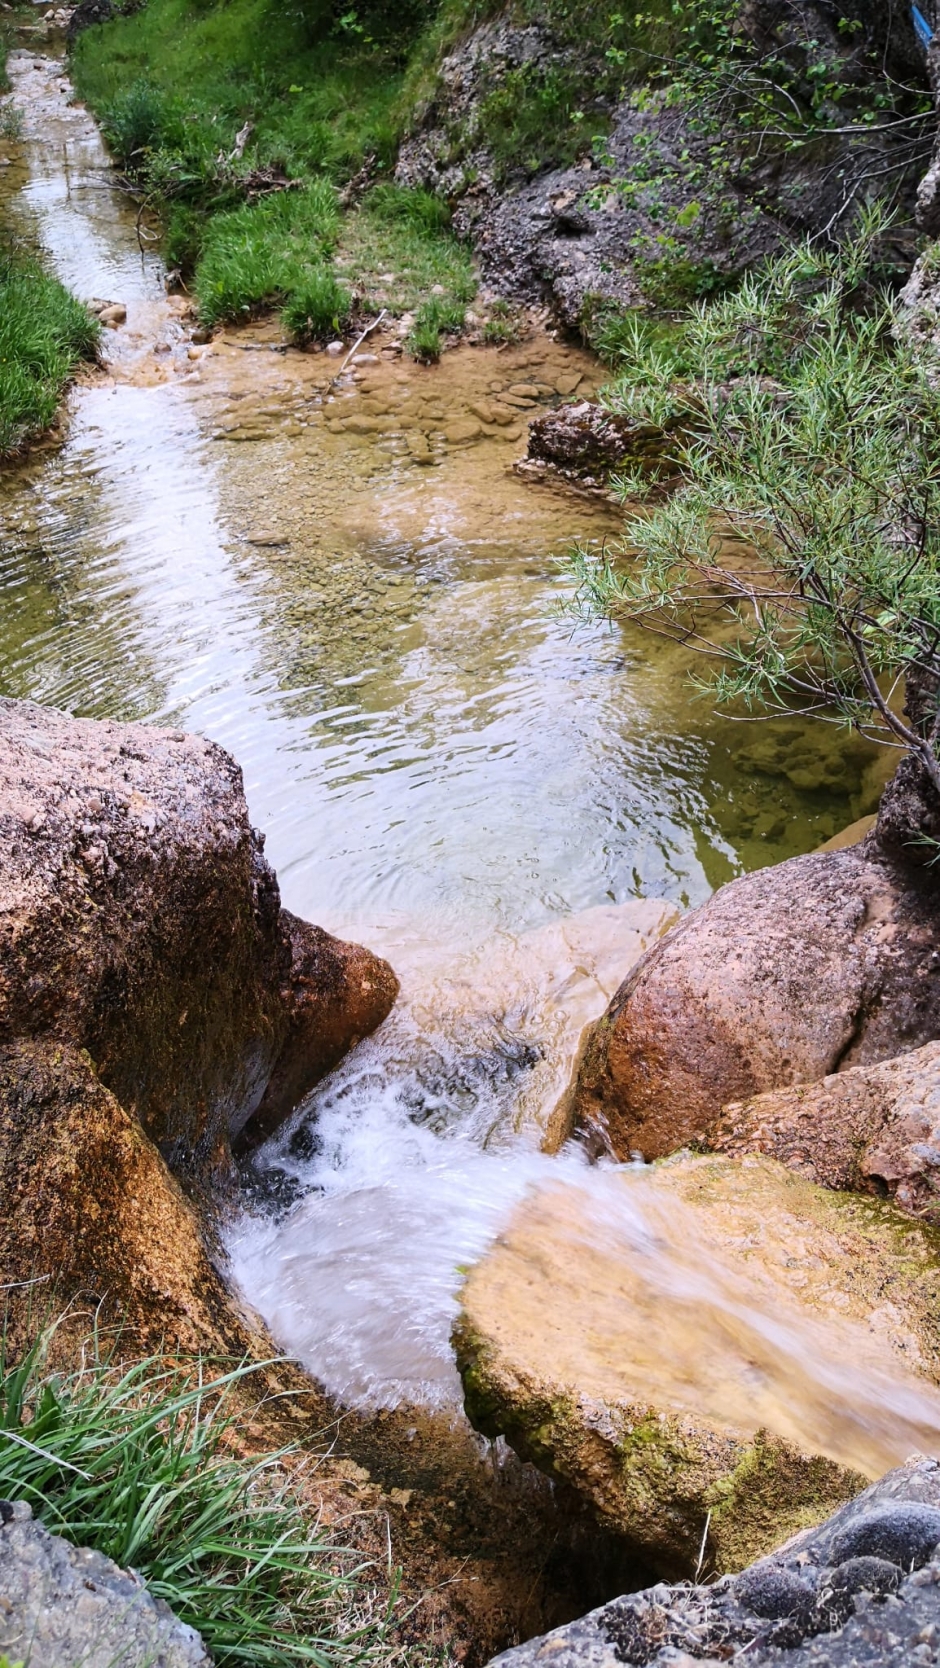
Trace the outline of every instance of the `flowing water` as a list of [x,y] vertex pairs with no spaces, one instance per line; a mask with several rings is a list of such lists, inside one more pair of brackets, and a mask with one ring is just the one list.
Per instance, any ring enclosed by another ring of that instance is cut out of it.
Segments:
[[[341,377],[337,359],[288,347],[273,324],[256,324],[195,347],[186,297],[167,297],[160,265],[116,183],[93,122],[71,100],[60,61],[20,52],[10,63],[23,138],[0,142],[0,212],[9,227],[45,248],[55,272],[80,295],[125,303],[127,326],[106,334],[104,370],[83,377],[71,400],[65,443],[37,451],[0,482],[0,688],[84,714],[170,723],[207,733],[236,754],[288,907],[389,956],[402,980],[402,1000],[381,1034],[359,1048],[251,1165],[248,1208],[229,1236],[233,1271],[277,1334],[334,1392],[353,1401],[456,1400],[448,1334],[461,1267],[477,1258],[530,1187],[564,1176],[580,1191],[600,1184],[575,1154],[552,1158],[539,1149],[585,1022],[599,1013],[631,962],[677,915],[731,876],[812,848],[874,806],[885,763],[873,749],[799,722],[739,726],[691,700],[682,653],[632,632],[574,625],[561,609],[570,587],[554,560],[576,539],[597,545],[617,534],[611,507],[517,478],[527,414],[570,392],[591,393],[600,372],[586,353],[545,336],[504,349],[451,351],[438,368],[418,368],[386,341],[370,342]],[[495,396],[520,420],[488,421]]]

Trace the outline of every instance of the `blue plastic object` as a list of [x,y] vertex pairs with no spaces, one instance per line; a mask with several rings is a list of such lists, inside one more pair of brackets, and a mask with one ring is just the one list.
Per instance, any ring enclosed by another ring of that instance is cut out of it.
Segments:
[[915,31],[921,44],[927,49],[933,38],[933,31],[917,5],[912,5],[912,15]]

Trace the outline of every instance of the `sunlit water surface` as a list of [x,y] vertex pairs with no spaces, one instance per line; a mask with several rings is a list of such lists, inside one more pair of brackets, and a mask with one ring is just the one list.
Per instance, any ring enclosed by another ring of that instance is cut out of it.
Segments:
[[172,723],[208,734],[236,754],[288,907],[388,955],[402,978],[402,1000],[381,1034],[358,1049],[256,1160],[249,1178],[251,1209],[229,1232],[233,1271],[280,1337],[335,1391],[353,1400],[456,1397],[448,1334],[461,1268],[480,1254],[528,1188],[563,1173],[578,1187],[598,1185],[575,1154],[552,1160],[538,1151],[545,1122],[564,1085],[582,1025],[601,1011],[632,960],[686,907],[738,872],[809,849],[873,807],[884,766],[873,750],[801,724],[736,725],[691,700],[681,654],[639,634],[573,624],[560,608],[570,589],[555,560],[576,539],[597,545],[617,534],[612,508],[517,478],[526,418],[469,436],[481,403],[536,384],[538,406],[596,387],[597,365],[577,349],[542,337],[505,350],[457,350],[429,370],[379,350],[336,380],[337,360],[288,348],[269,324],[192,346],[185,298],[166,298],[159,261],[139,245],[133,206],[116,189],[100,139],[52,60],[21,53],[11,64],[24,138],[1,142],[0,209],[9,225],[44,246],[57,273],[80,295],[124,302],[127,326],[106,336],[106,371],[86,376],[73,396],[66,442],[5,473],[0,489],[0,688],[83,714]]

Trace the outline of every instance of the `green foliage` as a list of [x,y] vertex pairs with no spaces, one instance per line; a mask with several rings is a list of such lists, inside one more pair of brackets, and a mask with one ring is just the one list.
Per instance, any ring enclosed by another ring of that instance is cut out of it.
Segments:
[[287,331],[300,342],[326,338],[337,333],[348,320],[352,305],[349,291],[338,282],[331,269],[322,268],[313,272],[295,287],[281,313],[282,323]]
[[192,275],[203,321],[244,318],[260,306],[283,305],[285,318],[317,334],[348,313],[349,301],[339,286],[330,291],[324,263],[341,242],[341,259],[354,269],[363,305],[414,311],[436,285],[444,288],[447,300],[469,302],[477,287],[469,252],[451,233],[449,210],[438,197],[379,181],[346,217],[340,217],[334,185],[364,170],[380,174],[394,158],[399,129],[396,105],[408,43],[427,18],[426,0],[416,0],[393,12],[383,4],[365,4],[343,12],[317,0],[272,9],[268,0],[229,0],[225,7],[200,0],[151,0],[146,8],[82,33],[73,52],[77,89],[103,120],[107,137],[126,171],[164,220],[167,264]]
[[458,333],[463,328],[465,308],[460,302],[449,298],[432,296],[419,309],[412,329],[407,340],[407,347],[416,359],[426,362],[433,362],[440,358],[443,346],[442,337],[448,333]]
[[350,1631],[341,1618],[353,1591],[354,1570],[338,1573],[345,1556],[307,1522],[296,1477],[296,1458],[283,1451],[248,1460],[232,1457],[240,1426],[233,1396],[250,1372],[247,1368],[205,1379],[197,1362],[188,1375],[156,1356],[125,1367],[94,1337],[87,1342],[80,1368],[55,1372],[47,1362],[50,1331],[17,1362],[0,1350],[0,1495],[27,1501],[47,1528],[79,1545],[89,1545],[143,1575],[152,1593],[166,1600],[181,1619],[199,1629],[216,1664],[251,1668],[283,1668],[308,1661],[320,1668],[365,1662],[374,1656],[379,1631]]
[[220,320],[245,317],[258,307],[308,292],[326,257],[333,252],[339,228],[339,212],[335,190],[328,180],[313,180],[303,192],[277,192],[259,201],[212,217],[206,228],[195,276],[195,290],[202,320],[210,325]]
[[343,261],[355,273],[365,306],[388,306],[399,313],[419,308],[435,287],[443,288],[445,299],[464,309],[476,293],[477,281],[470,250],[449,231],[449,212],[441,200],[424,191],[411,191],[382,182],[367,194],[359,207],[345,220],[340,245]]
[[11,454],[52,423],[63,391],[80,360],[94,360],[101,329],[96,320],[54,279],[45,274],[36,260],[16,251],[0,251],[0,456]]
[[935,365],[925,364],[905,338],[892,305],[868,285],[882,225],[875,214],[842,251],[805,244],[745,279],[737,293],[693,308],[681,337],[656,341],[637,321],[624,329],[618,348],[621,375],[604,396],[611,410],[674,431],[678,486],[667,496],[638,469],[625,471],[618,484],[623,500],[643,505],[629,513],[621,547],[601,558],[579,551],[572,560],[584,612],[632,619],[700,649],[716,669],[699,687],[716,701],[747,712],[803,708],[917,752],[939,789],[940,773],[932,746],[906,724],[892,695],[905,674],[940,675],[940,393]]

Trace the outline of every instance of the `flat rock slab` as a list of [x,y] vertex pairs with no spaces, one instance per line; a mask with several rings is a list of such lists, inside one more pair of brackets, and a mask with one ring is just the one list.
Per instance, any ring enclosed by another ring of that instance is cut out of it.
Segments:
[[891,1472],[815,1530],[802,1534],[774,1555],[742,1573],[707,1586],[656,1587],[618,1599],[569,1624],[493,1659],[502,1668],[621,1668],[690,1668],[693,1663],[741,1659],[748,1664],[786,1663],[788,1668],[908,1668],[937,1663],[940,1645],[940,1466],[926,1459]]
[[31,1519],[29,1505],[0,1501],[0,1651],[13,1663],[28,1661],[29,1668],[127,1668],[211,1668],[211,1661],[196,1630],[178,1620],[163,1600],[153,1597],[138,1576],[120,1569],[114,1562],[93,1549],[74,1546]]
[[561,1183],[531,1196],[465,1283],[455,1340],[470,1419],[488,1436],[504,1435],[519,1453],[577,1490],[601,1520],[668,1575],[694,1574],[704,1545],[704,1567],[717,1572],[740,1568],[797,1529],[815,1522],[911,1451],[929,1451],[940,1431],[940,1267],[936,1234],[878,1201],[826,1191],[766,1159],[691,1158],[687,1154],[648,1169],[594,1172],[585,1186]]

